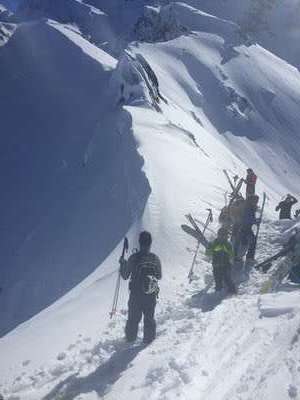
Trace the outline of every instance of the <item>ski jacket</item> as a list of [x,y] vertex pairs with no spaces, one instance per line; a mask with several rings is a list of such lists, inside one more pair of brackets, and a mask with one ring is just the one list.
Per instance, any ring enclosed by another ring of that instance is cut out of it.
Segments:
[[246,180],[246,184],[249,185],[255,186],[257,180],[257,176],[253,173],[249,173],[251,174],[247,174]]
[[143,281],[145,277],[150,275],[159,280],[162,278],[162,274],[161,263],[159,257],[153,253],[149,252],[143,252],[139,251],[129,257],[128,261],[124,260],[121,263],[120,273],[123,279],[126,280],[130,277],[130,281],[129,286],[130,291],[139,294],[143,294]]
[[245,207],[245,202],[242,198],[242,200],[238,200],[233,203],[230,207],[230,214],[233,224],[240,224],[242,221],[243,216]]
[[299,201],[294,197],[289,198],[291,199],[286,199],[278,204],[275,210],[278,211],[280,210],[279,219],[291,219],[291,207]]
[[246,197],[248,197],[255,194],[255,187],[257,179],[257,176],[253,173],[249,173],[251,174],[248,174],[245,181],[246,183]]
[[231,259],[233,258],[234,254],[233,249],[231,245],[228,241],[221,241],[218,239],[216,239],[208,245],[207,252],[208,255],[212,256],[212,263],[214,267],[230,266],[231,264]]

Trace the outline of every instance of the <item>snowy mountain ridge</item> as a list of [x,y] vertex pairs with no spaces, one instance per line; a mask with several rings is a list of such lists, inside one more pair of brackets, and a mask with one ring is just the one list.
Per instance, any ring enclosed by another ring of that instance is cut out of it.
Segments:
[[[125,1],[124,26],[116,26],[116,2],[95,1],[76,3],[74,20],[64,18],[65,9],[53,7],[50,19],[39,18],[17,24],[0,49],[0,75],[2,91],[0,98],[1,128],[9,134],[1,136],[1,169],[6,171],[1,201],[2,219],[1,292],[0,389],[6,400],[75,399],[183,399],[297,399],[299,387],[299,292],[260,295],[260,290],[268,277],[252,270],[248,281],[240,283],[239,296],[223,299],[210,291],[201,297],[207,275],[211,278],[211,266],[201,249],[196,268],[197,279],[189,286],[187,276],[196,246],[195,240],[180,229],[189,211],[200,220],[205,221],[208,207],[213,209],[215,218],[208,235],[212,239],[218,227],[217,216],[224,204],[224,193],[230,189],[222,170],[243,176],[246,168],[252,166],[258,175],[257,192],[269,195],[256,257],[261,260],[279,250],[299,221],[278,221],[274,209],[283,194],[290,192],[299,197],[299,124],[300,82],[298,69],[247,38],[239,35],[238,20],[230,22],[226,11],[201,9],[200,2],[188,1],[161,5]],[[114,319],[109,318],[123,237],[128,235],[131,251],[137,246],[137,235],[144,228],[153,234],[153,249],[162,259],[163,277],[157,311],[158,337],[148,348],[139,342],[131,346],[124,344],[123,331],[126,318],[127,284],[122,284],[118,312]],[[97,47],[88,34],[92,20],[106,22]],[[128,43],[132,17],[140,40]],[[106,34],[108,45],[101,42]]]

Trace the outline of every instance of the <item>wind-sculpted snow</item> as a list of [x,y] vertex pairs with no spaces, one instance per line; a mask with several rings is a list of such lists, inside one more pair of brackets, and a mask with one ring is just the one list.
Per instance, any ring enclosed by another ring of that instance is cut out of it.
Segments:
[[0,66],[1,88],[0,106],[1,118],[1,142],[1,168],[5,173],[2,178],[1,215],[1,286],[3,290],[1,297],[1,334],[6,332],[38,312],[68,291],[95,269],[113,249],[137,217],[142,213],[149,191],[148,182],[141,171],[142,161],[136,152],[134,140],[130,132],[132,120],[126,111],[114,110],[114,103],[109,101],[108,87],[115,60],[90,44],[75,33],[51,23],[38,22],[20,26],[4,47],[0,47]]
[[[274,263],[267,274],[235,264],[233,274],[239,295],[231,297],[214,291],[211,263],[201,245],[195,264],[195,278],[189,285],[188,274],[198,243],[180,227],[186,222],[185,214],[191,213],[202,227],[210,208],[215,217],[206,233],[208,241],[214,239],[218,227],[218,216],[230,188],[222,170],[226,168],[230,176],[245,176],[245,168],[252,167],[258,175],[256,190],[260,197],[266,191],[267,200],[255,256],[258,262],[278,253],[300,221],[276,221],[275,206],[288,191],[299,198],[299,109],[300,100],[299,71],[241,34],[236,19],[231,21],[225,4],[233,4],[231,0],[214,3],[219,11],[199,9],[200,0],[185,2],[163,2],[162,8],[155,8],[155,16],[144,33],[149,43],[132,42],[116,59],[84,38],[80,27],[57,21],[22,23],[0,50],[1,107],[1,171],[5,171],[1,200],[1,265],[5,265],[0,305],[6,329],[34,314],[0,340],[0,393],[10,400],[68,400],[128,400],[247,400],[252,399],[277,400],[298,399],[300,386],[299,363],[299,288],[276,285],[278,292],[263,294],[262,288],[275,289],[268,281],[282,265],[291,267],[289,257]],[[123,236],[128,235],[131,254],[138,245],[138,233],[146,228],[153,234],[153,251],[161,257],[163,274],[157,308],[157,338],[150,346],[141,346],[141,331],[135,345],[124,344],[124,327],[127,317],[128,283],[122,282],[116,315],[109,319],[118,272]],[[153,1],[90,0],[76,5],[100,10],[108,16],[113,32],[119,32],[122,44],[129,41],[128,31],[142,14],[144,5],[154,7]],[[171,37],[153,31],[171,20],[186,30],[170,29]],[[172,11],[171,19],[160,19],[165,10]]]
[[20,20],[29,20],[43,18],[49,18],[57,21],[61,23],[73,25],[77,27],[87,39],[98,46],[103,48],[113,54],[119,51],[119,45],[116,31],[114,30],[110,16],[99,9],[94,7],[79,0],[71,0],[57,1],[53,2],[53,0],[26,0],[20,4],[16,14]]

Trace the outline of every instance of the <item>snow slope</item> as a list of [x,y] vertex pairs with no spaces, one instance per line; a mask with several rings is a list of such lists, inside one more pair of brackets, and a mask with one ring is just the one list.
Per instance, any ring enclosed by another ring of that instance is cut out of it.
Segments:
[[[235,24],[206,14],[188,4],[176,2],[173,6],[180,25],[191,27],[189,32],[164,43],[132,43],[117,64],[111,57],[95,48],[69,27],[50,21],[20,25],[20,30],[36,40],[45,31],[43,44],[52,39],[53,58],[63,54],[62,79],[50,86],[57,88],[64,84],[71,70],[76,74],[69,87],[78,82],[77,91],[87,89],[71,119],[73,129],[67,130],[59,121],[50,131],[58,135],[58,148],[50,142],[37,164],[48,192],[37,204],[49,209],[45,198],[56,205],[25,243],[19,256],[11,265],[11,284],[16,281],[26,289],[33,278],[31,289],[40,289],[35,306],[40,309],[46,305],[39,275],[44,271],[47,290],[65,278],[70,289],[74,284],[75,269],[79,284],[53,304],[0,339],[0,390],[7,398],[27,400],[40,399],[156,399],[268,399],[285,400],[299,397],[299,293],[278,293],[261,296],[258,291],[266,278],[252,271],[249,281],[241,284],[239,297],[223,299],[210,292],[203,298],[199,295],[210,267],[201,250],[197,268],[198,280],[188,286],[187,273],[197,244],[179,228],[185,221],[184,214],[191,212],[203,221],[209,206],[217,215],[224,203],[224,192],[229,189],[221,169],[243,175],[246,167],[252,166],[259,175],[258,193],[268,192],[268,203],[258,249],[258,260],[272,253],[282,245],[283,233],[289,234],[293,223],[275,222],[274,205],[287,190],[299,196],[299,143],[297,106],[300,100],[299,71],[260,46],[245,43],[236,35]],[[108,319],[123,236],[127,231],[132,249],[137,246],[137,232],[148,228],[154,236],[153,249],[162,258],[164,275],[157,309],[158,339],[146,349],[139,343],[128,347],[123,340],[123,329],[126,317],[127,284],[123,284],[118,315],[112,320]],[[67,178],[60,174],[46,174],[41,160],[66,160]],[[87,121],[86,113],[93,104],[102,118],[89,130],[79,124]],[[155,85],[146,59],[158,80],[161,97],[159,101]],[[58,104],[57,113],[76,97],[72,91],[63,104]],[[13,196],[7,196],[4,217],[11,221],[9,202]],[[29,287],[24,297],[8,295],[6,302],[18,297],[19,304],[30,295]],[[15,34],[4,48],[10,55],[8,46],[19,42]],[[110,95],[99,96],[97,81]],[[90,86],[82,85],[78,77],[91,78]],[[11,161],[11,174],[19,175],[25,164],[16,172]],[[72,60],[76,68],[70,69],[70,53],[76,50]],[[30,152],[27,159],[44,147],[40,145]],[[21,265],[30,265],[29,274],[21,271]],[[218,226],[216,217],[209,237]],[[12,201],[17,202],[21,195],[17,191]],[[82,65],[77,60],[77,52],[82,58]],[[9,321],[10,312],[2,314]],[[27,176],[37,169],[32,166]],[[17,159],[24,160],[24,151]],[[42,79],[37,87],[44,87]]]

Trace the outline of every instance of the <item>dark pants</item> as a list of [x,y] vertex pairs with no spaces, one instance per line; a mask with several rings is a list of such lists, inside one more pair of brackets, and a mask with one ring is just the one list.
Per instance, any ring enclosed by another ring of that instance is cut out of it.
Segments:
[[232,228],[232,231],[231,240],[233,248],[234,254],[237,258],[239,256],[240,238],[241,225],[239,223],[235,223]]
[[230,265],[213,265],[213,273],[215,281],[215,286],[216,292],[220,290],[224,287],[224,283],[230,293],[236,293],[236,289],[234,284],[231,278],[231,269]]
[[128,303],[128,319],[126,324],[125,331],[127,341],[131,342],[136,340],[138,331],[138,327],[141,320],[142,316],[144,317],[144,331],[143,340],[145,343],[149,343],[155,339],[156,335],[156,323],[154,317],[156,302],[156,295],[148,295],[141,293],[136,294],[131,292]]
[[255,194],[255,185],[251,184],[247,184],[246,189],[246,198],[247,198]]
[[298,265],[294,265],[296,266],[293,266],[289,274],[289,278],[292,282],[296,283],[300,283],[300,266]]
[[[247,250],[246,257],[246,259],[252,259],[254,258],[256,245],[255,240],[255,235],[252,230],[252,226],[243,226],[240,232],[240,243],[239,245],[240,249],[243,249]],[[244,252],[241,250],[241,254],[242,253]],[[242,255],[242,256],[246,253],[240,255]]]

